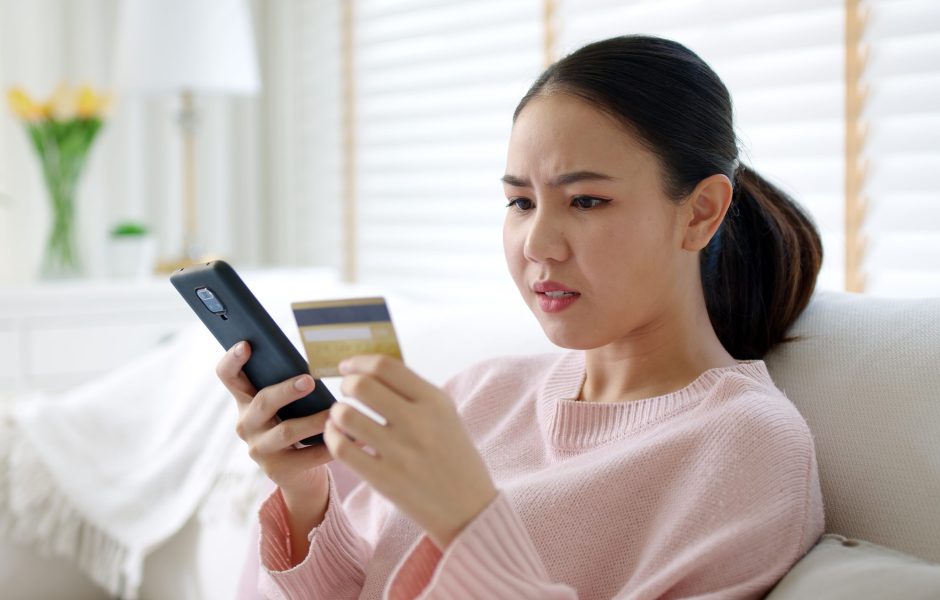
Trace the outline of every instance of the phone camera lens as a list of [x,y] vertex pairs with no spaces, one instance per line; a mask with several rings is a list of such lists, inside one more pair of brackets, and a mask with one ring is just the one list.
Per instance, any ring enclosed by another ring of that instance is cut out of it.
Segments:
[[215,314],[225,312],[225,308],[215,295],[207,288],[201,288],[196,290],[197,295],[209,311]]

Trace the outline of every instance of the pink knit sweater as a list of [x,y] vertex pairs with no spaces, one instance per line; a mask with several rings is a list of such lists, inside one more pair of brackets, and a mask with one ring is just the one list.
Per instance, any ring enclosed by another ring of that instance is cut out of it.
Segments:
[[533,357],[492,359],[465,370],[446,385],[500,492],[442,553],[417,525],[363,483],[340,501],[331,477],[331,498],[324,522],[310,533],[311,547],[305,561],[290,569],[286,515],[281,495],[277,491],[261,506],[261,591],[272,598],[443,598],[585,599],[632,598],[759,598],[812,546],[823,531],[823,509],[812,438],[803,417],[772,381],[762,360],[708,370],[680,391],[639,401],[601,404],[575,401],[585,371],[583,351]]

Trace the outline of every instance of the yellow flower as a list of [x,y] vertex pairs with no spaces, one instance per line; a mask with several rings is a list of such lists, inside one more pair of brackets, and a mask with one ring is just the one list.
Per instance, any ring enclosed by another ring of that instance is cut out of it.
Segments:
[[62,122],[70,121],[76,119],[89,119],[102,118],[111,101],[110,95],[99,92],[87,84],[76,88],[63,83],[59,85],[46,103],[34,101],[24,89],[18,87],[8,90],[8,101],[14,113],[21,119],[28,122],[51,120]]
[[97,94],[92,87],[86,85],[79,88],[77,98],[77,113],[79,117],[86,118],[91,118],[96,116],[100,116],[105,112],[110,98],[104,94]]
[[13,88],[8,91],[8,101],[14,113],[20,118],[24,120],[31,121],[40,120],[45,116],[42,105],[33,101],[23,88]]
[[57,121],[66,121],[76,117],[76,94],[65,84],[60,84],[53,93],[45,107],[45,111],[48,116]]

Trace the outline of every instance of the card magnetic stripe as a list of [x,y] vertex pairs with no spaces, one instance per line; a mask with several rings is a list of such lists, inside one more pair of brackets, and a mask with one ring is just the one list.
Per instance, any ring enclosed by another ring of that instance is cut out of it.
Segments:
[[387,322],[391,320],[387,306],[383,304],[335,307],[299,309],[294,311],[295,319],[299,327],[348,323]]

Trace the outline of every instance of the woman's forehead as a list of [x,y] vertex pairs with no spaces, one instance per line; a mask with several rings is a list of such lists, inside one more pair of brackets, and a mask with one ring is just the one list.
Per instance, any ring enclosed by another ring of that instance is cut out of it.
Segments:
[[631,177],[638,170],[655,168],[657,164],[655,157],[640,141],[612,116],[581,99],[567,94],[555,94],[535,96],[518,115],[510,136],[506,175],[521,177],[537,177],[547,181],[569,173],[584,171],[599,172],[615,178]]

